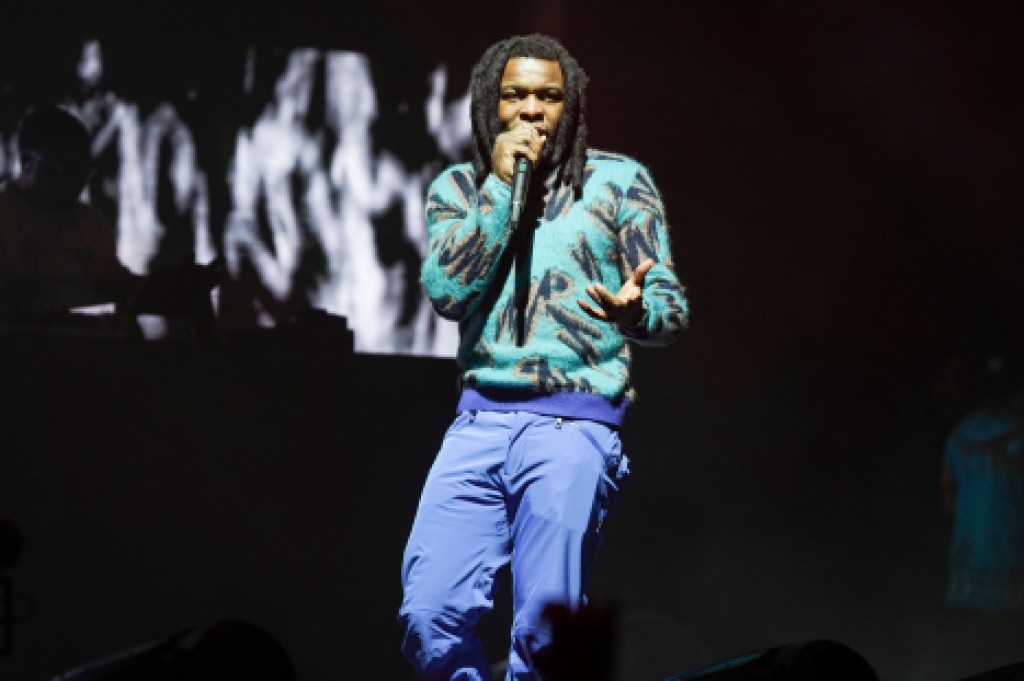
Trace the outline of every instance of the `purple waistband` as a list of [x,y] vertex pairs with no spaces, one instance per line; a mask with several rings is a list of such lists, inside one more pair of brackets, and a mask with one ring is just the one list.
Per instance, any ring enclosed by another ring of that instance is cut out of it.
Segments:
[[521,390],[497,388],[475,388],[465,387],[457,407],[458,412],[479,410],[504,412],[521,411],[551,416],[592,420],[618,427],[622,425],[629,402],[624,398],[614,402],[603,396],[595,394],[574,392],[562,392],[550,394],[544,394]]

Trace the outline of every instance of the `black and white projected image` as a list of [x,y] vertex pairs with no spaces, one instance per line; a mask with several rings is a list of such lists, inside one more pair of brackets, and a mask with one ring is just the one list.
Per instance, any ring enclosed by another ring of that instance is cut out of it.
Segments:
[[99,40],[85,42],[77,69],[81,90],[69,105],[92,131],[96,171],[86,191],[87,197],[118,229],[118,256],[124,265],[137,274],[145,274],[159,265],[178,265],[188,261],[206,263],[216,257],[216,249],[211,236],[208,205],[208,174],[199,166],[193,133],[171,101],[158,101],[149,106],[128,100],[105,88],[103,54]]
[[[469,94],[451,96],[446,67],[385,66],[381,77],[368,54],[337,50],[251,47],[231,57],[238,63],[222,66],[221,71],[242,74],[231,90],[201,86],[205,74],[176,71],[170,79],[156,76],[137,92],[110,82],[111,59],[100,40],[86,40],[59,80],[72,84],[58,101],[79,115],[92,132],[95,172],[83,194],[117,231],[119,259],[136,274],[146,274],[156,267],[208,262],[223,254],[232,278],[214,295],[224,328],[274,327],[311,308],[347,318],[357,352],[453,356],[457,345],[457,327],[433,314],[419,284],[419,267],[428,246],[422,205],[427,184],[445,164],[464,158],[470,139]],[[52,97],[3,84],[8,114],[0,123],[0,180],[19,172],[14,128],[23,111],[52,103]],[[149,320],[148,336],[161,337],[166,331],[159,320]]]
[[[258,324],[270,325],[296,301],[345,317],[354,333],[356,351],[437,355],[453,355],[456,345],[456,328],[437,319],[419,288],[418,271],[427,247],[423,200],[427,184],[441,167],[436,157],[415,162],[401,156],[403,149],[386,147],[373,137],[380,110],[370,61],[367,56],[351,52],[298,49],[290,51],[279,74],[271,66],[272,90],[251,125],[240,127],[230,170],[231,206],[224,232],[224,251],[231,270],[240,280],[255,273],[264,295],[257,296]],[[446,158],[457,158],[470,139],[468,96],[445,105],[446,71],[440,66],[430,76],[425,102],[414,105],[423,107],[426,132]],[[247,57],[244,90],[248,97],[256,97],[266,69],[252,50]]]

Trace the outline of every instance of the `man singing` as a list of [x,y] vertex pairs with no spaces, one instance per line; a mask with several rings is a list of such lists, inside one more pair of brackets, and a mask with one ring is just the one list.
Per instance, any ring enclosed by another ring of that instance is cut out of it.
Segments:
[[[617,433],[634,395],[630,382],[631,344],[664,345],[674,340],[687,323],[687,302],[673,269],[665,210],[646,168],[629,158],[586,148],[585,74],[560,43],[546,36],[531,35],[505,39],[487,50],[472,72],[473,161],[448,168],[431,184],[426,202],[431,247],[422,269],[423,286],[440,316],[460,322],[459,368],[462,391],[457,413],[427,478],[403,560],[404,597],[399,616],[405,631],[403,650],[422,678],[480,680],[492,678],[474,629],[480,617],[491,609],[496,571],[511,561],[514,617],[507,679],[540,679],[534,660],[551,639],[540,613],[549,602],[578,607],[607,513],[629,468]],[[532,169],[524,214],[516,225],[509,219],[518,158],[528,159]]]

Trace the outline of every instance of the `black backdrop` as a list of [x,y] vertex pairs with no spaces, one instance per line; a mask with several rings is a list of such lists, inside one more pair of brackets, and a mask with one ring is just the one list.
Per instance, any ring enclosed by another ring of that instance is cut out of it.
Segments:
[[[948,528],[936,493],[942,439],[964,404],[943,402],[928,386],[948,352],[1020,348],[1023,236],[1017,167],[1021,143],[1021,8],[1009,2],[973,6],[936,3],[682,2],[417,3],[389,0],[364,8],[342,3],[150,4],[14,9],[2,26],[3,75],[26,83],[86,33],[147,56],[147,70],[120,74],[142,92],[155,68],[203,74],[207,93],[226,82],[235,90],[238,46],[258,41],[354,49],[395,64],[446,61],[463,81],[480,50],[504,34],[540,29],[560,36],[591,76],[590,119],[593,145],[631,154],[648,164],[669,205],[680,276],[692,296],[692,330],[671,350],[639,353],[637,379],[641,397],[624,434],[636,473],[620,505],[594,589],[595,599],[619,604],[625,679],[653,678],[746,650],[815,637],[834,637],[859,650],[887,678],[951,678],[1012,661],[1011,653],[968,651],[969,620],[942,608]],[[16,516],[28,535],[25,557],[9,576],[36,601],[35,617],[18,628],[15,655],[0,660],[3,678],[43,678],[75,663],[225,615],[248,618],[279,636],[295,657],[302,678],[405,678],[393,616],[398,597],[398,559],[419,486],[454,402],[453,367],[444,361],[335,356],[329,348],[298,352],[284,341],[256,351],[178,349],[172,359],[38,341],[35,365],[24,368],[22,339],[4,357],[23,367],[22,382],[5,382],[6,399],[22,406],[5,424],[0,510]],[[205,134],[218,141],[217,106],[204,113]],[[491,624],[489,645],[500,650],[500,624]]]

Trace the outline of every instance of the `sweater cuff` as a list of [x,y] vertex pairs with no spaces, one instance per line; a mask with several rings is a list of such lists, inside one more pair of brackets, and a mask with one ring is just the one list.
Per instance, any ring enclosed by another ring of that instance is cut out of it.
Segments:
[[488,224],[503,227],[507,224],[511,211],[511,187],[503,182],[492,173],[487,176],[481,189],[482,196],[481,207]]
[[650,334],[651,312],[650,307],[645,297],[643,300],[643,311],[635,325],[619,325],[619,329],[623,336],[630,339],[642,340],[648,338]]

